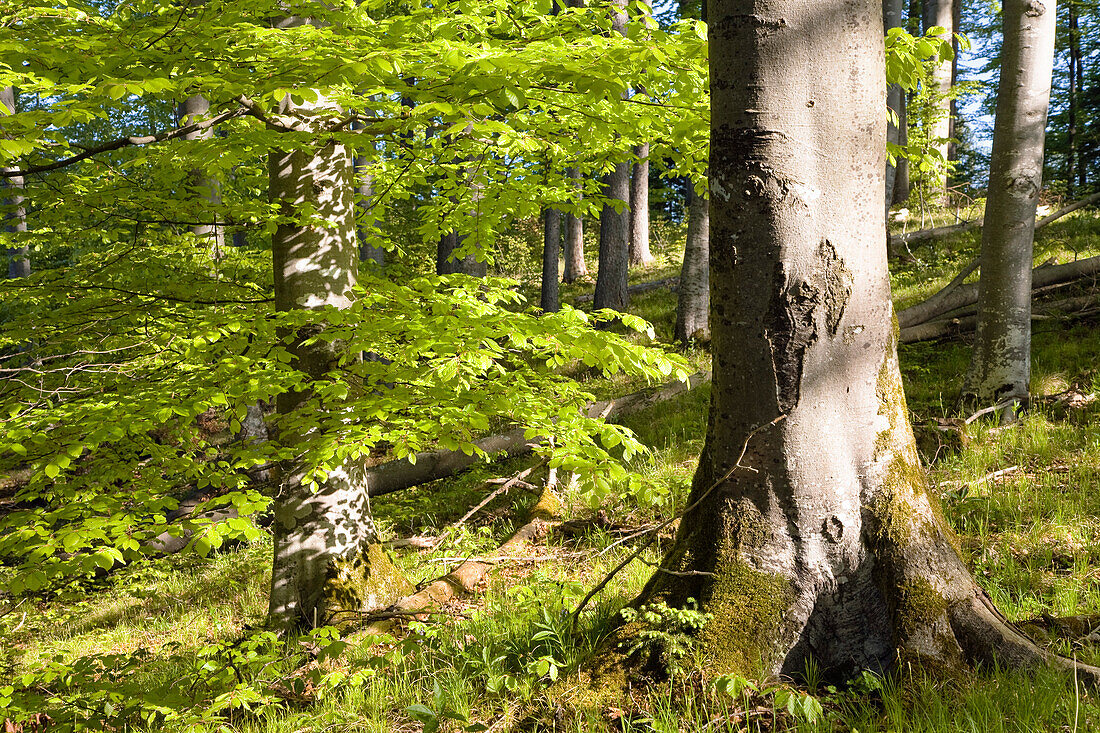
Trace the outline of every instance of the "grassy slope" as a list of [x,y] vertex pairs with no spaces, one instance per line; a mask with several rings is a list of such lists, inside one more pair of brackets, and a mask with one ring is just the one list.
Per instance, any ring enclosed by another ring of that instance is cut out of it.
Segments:
[[[263,543],[206,559],[179,557],[128,570],[94,587],[48,601],[29,600],[0,619],[0,699],[5,667],[14,673],[39,668],[52,657],[101,662],[75,678],[69,705],[110,712],[143,693],[185,713],[179,721],[150,727],[257,731],[352,730],[429,730],[439,720],[443,730],[566,730],[695,731],[792,729],[882,731],[1048,731],[1100,729],[1100,705],[1094,697],[1074,695],[1073,682],[1052,673],[993,673],[962,680],[932,680],[916,672],[883,683],[867,678],[849,692],[812,685],[827,712],[827,721],[813,726],[776,711],[776,696],[720,694],[696,672],[636,693],[631,708],[574,709],[570,671],[592,651],[608,621],[645,581],[660,551],[653,548],[619,574],[581,620],[579,636],[570,635],[568,612],[588,588],[628,554],[614,532],[604,529],[576,538],[552,536],[527,559],[505,563],[494,572],[485,596],[398,637],[358,647],[341,661],[311,661],[308,647],[290,644],[291,654],[260,645],[251,660],[230,654],[243,632],[263,621],[268,546]],[[942,450],[930,471],[977,576],[1011,620],[1100,614],[1100,406],[1077,409],[1041,407],[1011,430],[976,424],[966,430],[965,445]],[[630,418],[629,424],[654,451],[633,466],[669,497],[667,507],[636,507],[625,500],[602,508],[612,523],[637,526],[665,515],[683,501],[703,439],[708,392],[706,387]],[[454,480],[379,499],[375,508],[382,525],[395,536],[436,533],[488,492],[485,479],[515,472],[527,464],[521,460],[476,470]],[[1100,322],[1069,326],[1049,321],[1036,327],[1034,391],[1051,394],[1075,385],[1084,394],[1100,388]],[[436,553],[403,549],[396,558],[415,581],[430,579],[457,559],[489,551],[506,538],[533,498],[516,490],[493,501]],[[947,416],[968,354],[964,343],[907,346],[901,355],[915,423]],[[895,273],[899,304],[915,302],[973,257],[975,238],[963,236],[936,251],[916,250],[920,262]],[[1093,254],[1097,219],[1076,217],[1048,228],[1039,242],[1040,258]],[[1096,646],[1076,642],[1089,630],[1040,624],[1026,627],[1065,653],[1098,662]],[[634,310],[654,322],[662,338],[669,337],[676,303],[668,293],[654,292],[635,298]],[[325,694],[308,680],[308,670],[350,669],[370,677],[365,683]],[[627,392],[636,385],[595,381],[594,392]],[[659,270],[634,275],[640,281],[675,272],[674,256]],[[577,496],[566,496],[571,513],[586,513]],[[114,704],[100,693],[104,687],[122,691]],[[1015,470],[987,481],[982,477],[1014,465]],[[585,291],[591,285],[567,287],[565,295]],[[257,694],[251,712],[238,706]]]

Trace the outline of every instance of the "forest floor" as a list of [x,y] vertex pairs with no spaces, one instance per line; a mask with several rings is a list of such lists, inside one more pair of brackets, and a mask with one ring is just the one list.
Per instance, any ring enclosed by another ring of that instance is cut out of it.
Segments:
[[[663,543],[657,542],[624,568],[589,605],[573,634],[570,614],[584,595],[636,548],[629,536],[675,514],[685,499],[704,436],[709,390],[706,385],[623,420],[652,450],[630,464],[664,501],[643,507],[624,498],[589,508],[565,486],[563,519],[576,519],[496,564],[482,593],[385,636],[350,635],[339,642],[323,631],[283,644],[261,628],[266,605],[269,540],[203,557],[187,553],[150,561],[51,597],[28,598],[0,609],[0,707],[11,690],[3,679],[43,692],[42,715],[80,720],[104,730],[361,731],[884,731],[1100,731],[1100,699],[1054,671],[1013,672],[987,668],[970,677],[943,679],[911,668],[885,679],[868,674],[844,687],[831,686],[811,667],[795,688],[780,680],[713,679],[693,667],[690,646],[676,628],[658,620],[654,639],[678,656],[682,670],[665,681],[638,688],[619,706],[584,706],[574,676],[622,608],[652,573]],[[1050,648],[1094,664],[1100,662],[1100,393],[1100,315],[1068,321],[1052,319],[1036,322],[1032,392],[1043,397],[1010,428],[980,419],[965,425],[953,406],[969,354],[965,339],[903,346],[901,359],[912,416],[934,485],[976,576],[1007,617]],[[394,539],[437,536],[497,487],[489,480],[513,475],[534,462],[521,457],[375,500],[374,509],[385,535]],[[434,579],[464,559],[489,554],[517,528],[536,499],[534,492],[513,488],[452,531],[437,550],[401,547],[392,554],[414,583]],[[919,301],[947,281],[976,254],[976,234],[913,250],[913,260],[897,267],[893,280],[899,307]],[[1046,228],[1037,241],[1036,261],[1100,255],[1100,218],[1081,213]],[[659,339],[670,339],[676,296],[663,289],[635,296],[631,309],[654,323]],[[637,282],[678,274],[674,242],[655,267],[632,274]],[[592,377],[592,390],[600,395],[628,393],[639,385]],[[48,729],[45,716],[20,720],[26,731]],[[566,298],[592,289],[590,283],[565,287]],[[688,352],[698,367],[707,365],[705,351]]]

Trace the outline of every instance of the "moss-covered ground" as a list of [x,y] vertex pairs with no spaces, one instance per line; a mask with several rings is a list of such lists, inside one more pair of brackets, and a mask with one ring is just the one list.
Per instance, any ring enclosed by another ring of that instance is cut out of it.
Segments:
[[[662,503],[642,505],[624,495],[593,509],[567,488],[562,491],[566,518],[585,519],[498,563],[482,596],[464,600],[391,636],[369,639],[350,636],[345,649],[319,633],[281,643],[262,631],[270,547],[266,540],[202,558],[185,554],[149,562],[52,596],[0,600],[0,705],[14,695],[25,708],[0,712],[36,731],[49,715],[56,731],[78,726],[96,730],[325,731],[905,731],[1100,731],[1100,699],[1063,675],[1043,670],[1024,674],[988,668],[968,679],[943,681],[912,668],[886,680],[867,675],[842,688],[827,686],[811,665],[800,688],[786,688],[777,681],[716,677],[698,669],[620,692],[615,684],[593,693],[585,672],[618,611],[643,585],[666,542],[657,542],[624,568],[573,625],[569,614],[584,594],[636,547],[628,535],[674,513],[686,496],[705,430],[708,388],[704,386],[625,420],[651,450],[631,465]],[[1006,616],[1053,649],[1096,663],[1100,658],[1100,436],[1100,401],[1088,400],[1100,387],[1100,319],[1042,321],[1035,327],[1033,392],[1079,399],[1040,401],[1015,425],[1006,429],[980,420],[961,428],[952,406],[969,353],[965,340],[903,346],[901,360],[911,418],[922,434],[932,485],[961,541],[973,572]],[[379,499],[374,503],[379,524],[390,539],[437,535],[495,488],[488,480],[511,475],[531,464],[518,458]],[[398,546],[392,556],[415,584],[437,577],[463,559],[488,554],[512,533],[537,498],[533,491],[516,488],[490,502],[434,550]],[[950,279],[976,253],[975,235],[913,250],[913,261],[897,266],[893,279],[899,307],[916,302]],[[1083,213],[1049,226],[1040,234],[1036,261],[1096,255],[1100,220]],[[660,289],[633,298],[634,311],[655,323],[658,338],[670,338],[676,297]],[[676,233],[665,233],[656,267],[632,274],[639,283],[677,273]],[[584,375],[598,394],[622,394],[639,385]],[[566,299],[591,290],[591,281],[562,288]],[[706,366],[706,352],[694,351],[696,365]]]

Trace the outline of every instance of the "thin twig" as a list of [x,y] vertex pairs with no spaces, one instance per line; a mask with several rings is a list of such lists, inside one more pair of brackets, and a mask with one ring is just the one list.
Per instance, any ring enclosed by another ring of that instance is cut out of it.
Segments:
[[966,419],[963,424],[968,425],[984,415],[1001,410],[1015,404],[1021,400],[1017,397],[1012,397],[994,405],[981,409]]
[[518,473],[498,488],[485,497],[482,501],[470,510],[461,518],[454,523],[441,534],[436,539],[427,549],[434,550],[447,538],[474,515],[499,495],[507,492],[513,486],[524,479],[534,470],[545,463],[544,460]]

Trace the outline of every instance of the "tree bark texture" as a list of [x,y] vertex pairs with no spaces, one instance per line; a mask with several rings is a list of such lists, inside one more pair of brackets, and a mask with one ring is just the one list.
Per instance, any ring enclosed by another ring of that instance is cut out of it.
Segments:
[[544,239],[542,262],[542,274],[540,290],[540,307],[545,312],[557,312],[560,308],[558,281],[559,277],[559,258],[561,250],[561,229],[562,215],[559,210],[552,208],[543,209]]
[[[628,281],[631,228],[631,218],[629,209],[623,205],[621,211],[616,211],[612,205],[606,204],[601,211],[597,278],[595,288],[594,305],[596,309],[608,308],[624,312],[629,304]],[[604,196],[610,199],[628,203],[630,196],[630,162],[620,162],[604,179]]]
[[[563,282],[571,283],[588,276],[588,272],[584,256],[583,217],[570,213],[565,218],[565,237]],[[581,173],[577,167],[568,169],[569,177],[576,181],[578,201],[582,195]]]
[[648,265],[653,263],[655,259],[650,249],[649,184],[649,142],[634,147],[634,154],[640,159],[633,166],[629,199],[631,222],[630,254],[629,259],[631,265]]
[[692,339],[706,341],[710,340],[709,318],[709,200],[692,190],[690,194],[687,236],[678,290],[677,315],[674,334],[677,340],[685,343]]
[[712,618],[699,634],[699,647],[709,672],[801,674],[812,657],[829,676],[843,676],[865,669],[885,670],[909,659],[943,669],[996,654],[1001,664],[1032,663],[1049,658],[1002,620],[969,575],[930,495],[909,424],[893,333],[882,204],[885,125],[881,107],[884,91],[881,0],[711,0],[709,24],[712,108],[710,161],[713,389],[707,439],[676,541],[638,601],[660,600],[681,608],[693,597]]
[[[3,228],[8,237],[8,242],[15,245],[6,247],[7,260],[7,277],[12,278],[28,277],[31,273],[30,249],[28,243],[18,241],[26,236],[27,229],[26,209],[23,192],[24,188],[23,176],[13,176],[5,179],[4,185],[7,190],[3,192]],[[7,112],[0,112],[0,115],[15,113],[17,93],[12,86],[0,88],[0,105],[6,108]]]
[[[328,623],[339,611],[354,611],[388,603],[405,589],[392,581],[396,577],[376,542],[362,466],[352,458],[328,471],[327,477],[315,489],[303,481],[310,467],[291,463],[283,466],[275,500],[274,554],[268,622],[280,629]],[[269,198],[289,220],[281,223],[272,238],[276,309],[283,311],[349,307],[358,267],[352,156],[345,146],[319,132],[315,146],[269,153]],[[318,332],[319,326],[302,328],[290,341],[296,367],[316,381],[334,368],[340,356],[339,347],[325,342],[307,343]],[[276,406],[281,416],[290,415],[312,396],[307,386],[304,390],[280,395]],[[308,120],[310,110],[327,103],[323,98],[295,110]],[[296,436],[282,428],[278,438],[285,443],[293,442]]]
[[[196,224],[191,227],[193,233],[200,241],[208,244],[212,259],[219,261],[225,248],[225,226],[220,223],[216,212],[221,200],[218,182],[204,171],[196,169],[191,172],[191,185],[206,199],[211,210],[209,223]],[[177,115],[179,124],[183,125],[198,121],[209,114],[210,106],[209,102],[202,94],[193,94],[179,104]],[[213,127],[185,134],[182,138],[189,141],[204,140],[213,138]]]
[[1030,375],[1031,305],[1033,246],[1036,209],[1042,184],[1044,140],[1051,82],[1055,34],[1056,0],[1006,0],[1004,7],[1004,37],[991,160],[990,180],[984,220],[978,302],[978,323],[971,363],[965,382],[964,392],[981,403],[999,402],[1007,398],[1027,399]]

